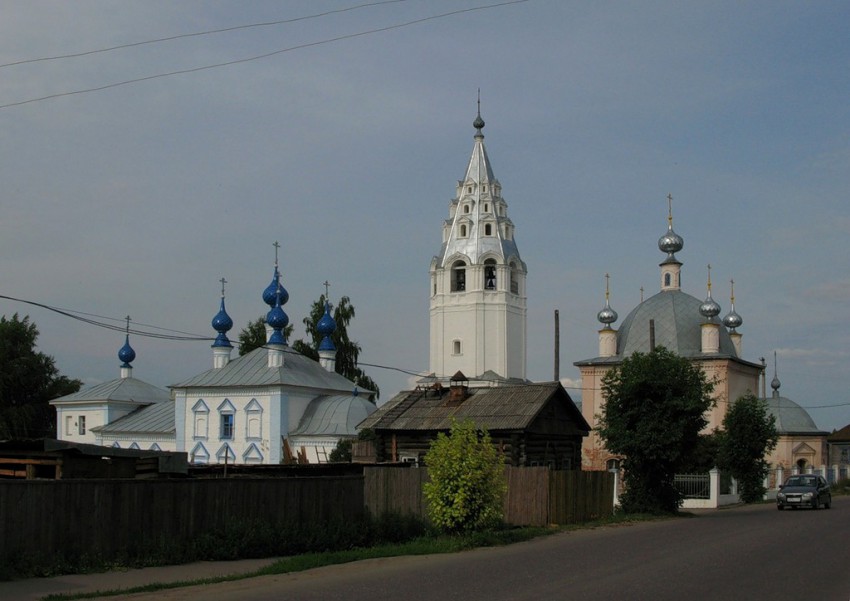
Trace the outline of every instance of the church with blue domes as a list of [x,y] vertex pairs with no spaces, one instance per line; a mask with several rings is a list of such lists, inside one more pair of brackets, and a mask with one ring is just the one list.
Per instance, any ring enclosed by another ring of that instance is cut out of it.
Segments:
[[237,358],[231,358],[233,347],[227,335],[234,325],[225,308],[224,280],[219,309],[211,324],[216,334],[212,347],[212,368],[169,387],[170,393],[130,377],[135,353],[129,343],[129,330],[118,356],[122,362],[120,378],[52,401],[58,415],[58,440],[134,449],[186,452],[191,463],[278,464],[297,458],[301,462],[323,463],[340,440],[356,437],[356,425],[377,409],[369,399],[369,393],[334,371],[336,353],[331,337],[336,327],[328,305],[316,328],[323,337],[319,350],[319,363],[289,348],[284,332],[290,320],[283,308],[290,296],[282,284],[277,258],[271,283],[263,290],[262,299],[269,307],[266,319],[267,344]]

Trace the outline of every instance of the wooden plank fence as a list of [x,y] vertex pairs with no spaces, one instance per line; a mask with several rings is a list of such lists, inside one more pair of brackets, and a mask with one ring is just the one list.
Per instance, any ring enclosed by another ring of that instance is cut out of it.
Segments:
[[[507,467],[506,472],[508,489],[504,502],[504,517],[506,524],[542,526],[552,524],[570,524],[593,520],[612,515],[614,478],[609,472],[556,471],[545,467]],[[422,484],[428,479],[427,468],[377,467],[367,467],[364,471],[364,502],[374,516],[386,512],[409,513],[427,519],[427,503],[422,492]]]
[[346,477],[230,479],[144,480],[0,481],[0,557],[92,554],[107,557],[122,555],[132,556],[170,541],[184,543],[206,533],[221,531],[236,521],[273,526],[294,522],[305,524],[323,523],[333,519],[354,520],[364,515],[363,476]]

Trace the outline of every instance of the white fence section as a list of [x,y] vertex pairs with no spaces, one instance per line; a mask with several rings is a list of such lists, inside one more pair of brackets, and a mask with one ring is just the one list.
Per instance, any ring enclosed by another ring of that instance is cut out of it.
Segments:
[[714,468],[708,474],[684,475],[676,475],[674,481],[676,486],[682,493],[684,497],[682,505],[682,509],[698,509],[715,508],[738,503],[740,500],[737,489],[737,483],[732,478],[724,479],[718,469]]

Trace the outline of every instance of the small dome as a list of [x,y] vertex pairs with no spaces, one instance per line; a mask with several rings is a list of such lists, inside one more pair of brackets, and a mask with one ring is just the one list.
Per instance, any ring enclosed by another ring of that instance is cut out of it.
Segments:
[[480,113],[479,113],[473,123],[473,125],[476,129],[480,131],[485,125],[485,121],[481,118]]
[[743,321],[740,315],[736,311],[735,313],[734,306],[727,315],[723,317],[723,324],[728,328],[733,331],[742,325]]
[[127,334],[125,337],[125,343],[118,352],[118,356],[119,360],[123,362],[122,367],[128,368],[131,367],[130,363],[135,359],[136,355],[134,349],[130,346],[129,341],[129,337]]
[[709,294],[705,301],[700,305],[699,309],[699,313],[710,320],[717,316],[721,311],[720,305],[715,301],[714,301],[709,292]]
[[271,283],[267,286],[262,295],[263,301],[271,307],[275,307],[276,302],[278,288],[280,291],[280,304],[285,305],[289,299],[288,291],[284,288],[280,282],[280,274],[276,266],[274,275]]
[[327,301],[325,304],[325,312],[316,325],[316,329],[319,334],[323,336],[327,336],[333,333],[336,328],[336,324],[333,318],[330,314],[330,305]]
[[266,320],[269,326],[276,330],[285,328],[289,322],[289,318],[280,305],[276,305],[273,309],[268,312]]
[[772,389],[778,393],[779,388],[781,387],[781,383],[777,376],[775,374],[770,384]]
[[214,347],[221,346],[227,347],[232,346],[226,334],[233,326],[233,322],[229,315],[226,313],[224,298],[222,298],[219,311],[214,317],[211,323],[213,329],[217,331],[218,335],[213,345]]
[[323,336],[318,350],[323,351],[332,351],[336,350],[331,338],[336,328],[336,324],[330,313],[330,305],[327,301],[325,304],[325,312],[316,325],[316,330],[319,335]]
[[658,246],[661,251],[671,255],[682,250],[684,243],[683,238],[674,232],[671,224],[670,224],[667,231],[663,236],[659,238]]
[[606,327],[610,327],[610,324],[615,322],[618,318],[617,312],[611,308],[608,300],[606,299],[605,307],[597,313],[597,318],[599,322],[603,323]]

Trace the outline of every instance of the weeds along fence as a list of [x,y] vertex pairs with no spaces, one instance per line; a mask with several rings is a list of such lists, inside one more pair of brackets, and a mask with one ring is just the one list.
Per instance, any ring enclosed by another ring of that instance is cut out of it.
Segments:
[[363,476],[340,477],[233,479],[0,481],[0,557],[78,557],[93,553],[101,557],[137,557],[147,551],[188,544],[202,536],[228,531],[235,523],[273,528],[292,523],[305,527],[336,521],[354,521],[364,516]]
[[[504,515],[506,523],[513,525],[544,526],[550,524],[567,524],[578,523],[610,516],[613,512],[614,475],[608,472],[554,471],[546,467],[508,467],[506,473],[508,488],[504,503]],[[386,512],[409,513],[428,520],[427,503],[422,492],[422,485],[428,478],[427,468],[365,467],[364,472],[364,502],[374,516]]]

